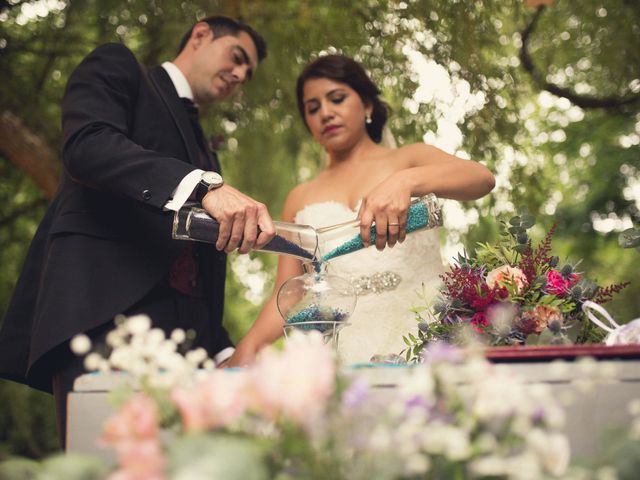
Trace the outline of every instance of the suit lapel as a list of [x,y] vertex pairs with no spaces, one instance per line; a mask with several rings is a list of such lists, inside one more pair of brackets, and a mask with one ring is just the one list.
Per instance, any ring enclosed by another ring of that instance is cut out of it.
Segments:
[[157,66],[149,69],[149,77],[156,90],[167,107],[174,121],[184,143],[189,157],[189,161],[192,165],[199,166],[199,149],[197,140],[193,131],[187,114],[169,76],[161,66]]

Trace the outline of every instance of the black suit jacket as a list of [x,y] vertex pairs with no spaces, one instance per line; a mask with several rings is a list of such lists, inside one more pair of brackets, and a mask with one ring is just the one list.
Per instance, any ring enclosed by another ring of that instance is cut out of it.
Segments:
[[[0,376],[29,384],[40,389],[49,390],[54,351],[76,334],[103,325],[132,306],[161,281],[184,246],[184,242],[171,240],[172,212],[163,211],[163,207],[182,178],[196,167],[199,157],[198,145],[186,112],[167,74],[162,67],[146,68],[139,64],[130,50],[119,44],[107,44],[96,49],[83,60],[70,77],[62,105],[64,175],[60,187],[33,240],[0,334]],[[209,276],[211,310],[216,332],[212,353],[231,344],[221,324],[222,318],[226,256],[207,245],[206,268]]]

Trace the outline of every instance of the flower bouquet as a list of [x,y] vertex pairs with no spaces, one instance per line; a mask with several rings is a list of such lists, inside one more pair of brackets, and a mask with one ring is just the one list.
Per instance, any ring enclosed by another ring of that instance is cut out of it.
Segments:
[[441,276],[443,283],[439,297],[432,306],[414,308],[420,324],[417,335],[410,334],[404,338],[408,348],[403,352],[407,359],[416,359],[425,344],[435,341],[444,341],[452,343],[467,343],[470,338],[492,346],[507,345],[536,344],[594,343],[600,341],[606,332],[597,330],[590,322],[586,321],[581,305],[588,300],[601,304],[610,300],[614,294],[624,288],[628,282],[601,287],[577,270],[578,264],[567,263],[560,265],[559,257],[551,254],[551,244],[556,225],[551,228],[540,244],[534,247],[527,232],[535,223],[535,218],[524,210],[507,222],[500,221],[500,239],[496,244],[480,243],[472,254],[460,254],[450,269]]

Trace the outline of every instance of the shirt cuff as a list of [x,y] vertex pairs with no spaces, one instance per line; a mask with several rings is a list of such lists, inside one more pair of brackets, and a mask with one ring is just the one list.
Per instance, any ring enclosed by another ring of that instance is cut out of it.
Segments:
[[182,179],[173,193],[172,198],[165,204],[164,209],[166,210],[177,211],[184,205],[191,195],[198,184],[204,171],[200,169],[195,169],[188,174]]
[[218,365],[219,365],[231,357],[235,351],[235,347],[226,347],[215,355],[213,356],[213,360],[217,366]]

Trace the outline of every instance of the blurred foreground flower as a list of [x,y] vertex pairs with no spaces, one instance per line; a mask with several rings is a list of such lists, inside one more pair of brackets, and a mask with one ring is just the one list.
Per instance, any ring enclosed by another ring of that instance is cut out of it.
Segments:
[[[119,368],[132,376],[142,391],[132,394],[106,423],[100,442],[117,450],[118,467],[110,479],[194,479],[201,478],[250,479],[291,478],[349,480],[435,478],[450,478],[454,471],[461,478],[539,478],[564,474],[569,456],[568,443],[561,432],[564,414],[546,388],[530,388],[522,381],[476,356],[469,356],[449,344],[431,345],[425,352],[425,364],[403,367],[394,389],[377,390],[357,371],[337,371],[333,351],[317,332],[294,332],[285,342],[282,351],[271,347],[260,354],[254,366],[242,369],[199,372],[193,367],[203,360],[191,352],[179,354],[176,348],[162,348],[165,342],[144,319],[137,318],[133,324],[124,321],[118,326],[114,353],[132,361],[116,361]],[[165,375],[174,376],[176,371],[190,371],[189,377],[167,383],[155,381]],[[170,362],[151,353],[150,344],[165,355],[184,357]],[[522,467],[534,475],[522,476]]]

